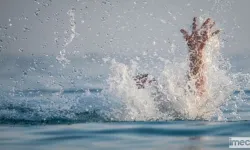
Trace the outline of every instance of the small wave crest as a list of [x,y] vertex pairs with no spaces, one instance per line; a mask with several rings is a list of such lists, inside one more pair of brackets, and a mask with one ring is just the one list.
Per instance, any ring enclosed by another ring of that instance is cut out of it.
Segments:
[[39,90],[16,91],[12,96],[7,96],[6,92],[1,94],[0,113],[0,124],[65,124],[69,123],[90,122],[104,122],[109,120],[105,115],[104,111],[105,107],[102,103],[100,99],[101,98],[100,93],[101,89],[94,89],[78,90],[70,89],[62,91],[52,90]]

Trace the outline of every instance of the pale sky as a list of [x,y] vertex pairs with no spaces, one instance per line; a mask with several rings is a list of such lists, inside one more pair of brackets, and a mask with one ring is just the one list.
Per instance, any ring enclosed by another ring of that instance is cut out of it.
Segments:
[[[107,68],[100,71],[97,67],[88,71],[89,66],[86,62],[93,59],[102,59],[103,57],[117,55],[123,56],[128,55],[141,56],[145,50],[151,53],[157,52],[163,57],[169,57],[165,51],[169,50],[173,42],[179,49],[187,50],[179,30],[183,28],[189,29],[194,16],[200,17],[201,16],[210,17],[216,21],[218,28],[223,30],[220,36],[225,45],[221,50],[224,56],[229,59],[235,71],[242,71],[246,73],[250,71],[248,65],[250,61],[249,41],[250,37],[250,23],[248,15],[250,14],[250,0],[147,0],[0,0],[0,60],[0,81],[3,86],[7,86],[11,89],[15,85],[19,88],[28,88],[38,86],[33,84],[38,80],[41,87],[52,85],[53,83],[45,86],[49,81],[40,76],[52,74],[58,82],[64,77],[57,77],[61,74],[68,76],[67,72],[73,71],[69,68],[50,69],[51,65],[57,66],[56,58],[60,55],[60,51],[65,50],[65,57],[71,61],[71,66],[87,72],[92,75],[101,75],[105,72]],[[38,66],[38,69],[32,73],[32,66]],[[98,66],[98,61],[91,66]],[[88,86],[92,83],[83,82]],[[29,77],[24,77],[27,73]]]

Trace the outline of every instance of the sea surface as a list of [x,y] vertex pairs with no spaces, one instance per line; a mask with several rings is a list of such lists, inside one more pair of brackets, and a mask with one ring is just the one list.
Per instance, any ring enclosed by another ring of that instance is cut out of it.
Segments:
[[[229,137],[242,136],[250,137],[250,122],[248,117],[250,112],[250,108],[242,106],[238,110],[238,116],[242,116],[236,120],[215,121],[193,120],[171,120],[125,121],[113,120],[105,117],[94,103],[99,105],[101,100],[99,95],[102,89],[94,89],[87,91],[76,91],[72,90],[66,90],[58,97],[57,102],[62,101],[61,105],[56,105],[52,106],[38,98],[42,95],[52,96],[57,95],[59,91],[40,90],[38,91],[23,91],[16,92],[16,95],[12,96],[13,99],[5,103],[1,103],[0,150],[25,150],[29,149],[36,150],[50,149],[65,150],[72,149],[70,150],[90,149],[94,150],[105,149],[109,150],[112,149],[136,150],[141,149],[159,149],[164,150],[169,149],[194,150],[223,149],[228,149],[229,145]],[[78,99],[77,107],[72,105],[68,108],[62,108],[67,106],[66,104],[72,104],[72,99],[69,103],[70,96],[74,100]],[[250,93],[245,90],[246,94],[244,98],[249,105],[250,101],[248,97]],[[89,103],[88,108],[83,108],[80,103],[85,104]],[[223,115],[231,116],[230,110]],[[20,99],[24,96],[26,101]],[[93,110],[89,109],[91,104]],[[63,102],[61,96],[65,98]]]

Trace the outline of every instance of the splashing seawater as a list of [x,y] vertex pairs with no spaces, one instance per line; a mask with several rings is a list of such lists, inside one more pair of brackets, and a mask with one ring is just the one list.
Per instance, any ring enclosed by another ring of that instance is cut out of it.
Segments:
[[133,60],[130,65],[117,62],[114,59],[111,64],[111,73],[108,80],[108,93],[121,103],[123,109],[118,108],[114,108],[112,116],[118,120],[128,120],[126,121],[137,120],[143,121],[150,120],[166,120],[173,119],[194,120],[198,119],[205,120],[224,120],[228,119],[223,114],[223,109],[230,101],[235,90],[240,90],[243,88],[242,84],[247,84],[238,80],[240,78],[249,76],[241,73],[236,74],[230,73],[230,64],[228,60],[224,59],[220,51],[220,41],[218,36],[214,36],[209,41],[205,49],[205,57],[206,71],[205,73],[207,81],[206,88],[206,94],[202,97],[195,96],[191,91],[195,90],[195,81],[187,79],[187,74],[189,67],[188,65],[189,61],[185,58],[177,58],[172,62],[166,61],[164,70],[159,70],[158,76],[153,78],[157,79],[157,84],[148,85],[143,89],[138,89],[133,78],[135,76],[140,73],[138,64]]

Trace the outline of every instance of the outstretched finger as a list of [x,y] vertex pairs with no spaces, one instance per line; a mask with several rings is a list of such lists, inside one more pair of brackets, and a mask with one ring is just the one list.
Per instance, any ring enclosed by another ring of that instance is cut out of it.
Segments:
[[209,28],[211,29],[215,24],[214,20],[210,25]]
[[180,30],[180,31],[183,35],[186,40],[188,40],[188,38],[189,36],[187,31],[183,29]]
[[220,30],[217,30],[213,32],[212,35],[213,36],[217,35],[218,33],[219,35]]
[[197,18],[195,16],[193,19],[192,29],[194,32],[197,28]]
[[202,24],[201,28],[203,28],[207,27],[208,23],[212,20],[209,18]]
[[202,37],[202,41],[204,42],[208,40],[208,32],[205,30],[201,33]]

